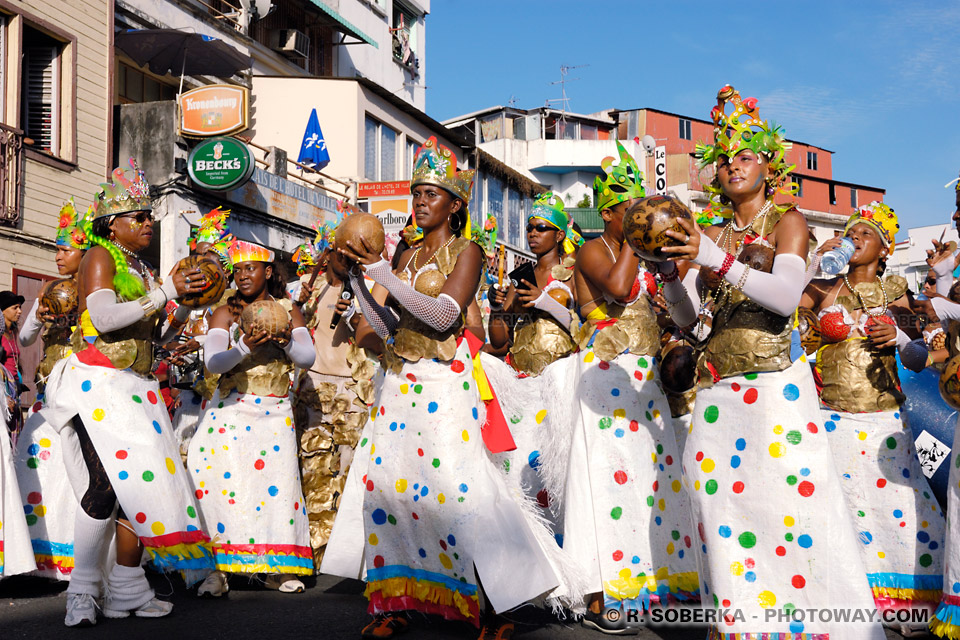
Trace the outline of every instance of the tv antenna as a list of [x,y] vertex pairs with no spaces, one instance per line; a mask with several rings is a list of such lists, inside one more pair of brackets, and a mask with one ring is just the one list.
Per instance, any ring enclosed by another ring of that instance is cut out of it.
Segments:
[[549,107],[553,103],[559,102],[561,105],[561,120],[565,119],[565,113],[568,107],[569,98],[567,96],[565,89],[565,83],[579,80],[581,78],[576,78],[568,79],[567,77],[570,71],[574,69],[586,67],[590,65],[577,65],[575,66],[561,65],[560,70],[560,80],[548,84],[553,85],[560,85],[562,98],[556,99],[546,99],[545,106]]
[[515,95],[511,95],[511,96],[508,102],[508,106],[514,108],[518,105],[518,101]]

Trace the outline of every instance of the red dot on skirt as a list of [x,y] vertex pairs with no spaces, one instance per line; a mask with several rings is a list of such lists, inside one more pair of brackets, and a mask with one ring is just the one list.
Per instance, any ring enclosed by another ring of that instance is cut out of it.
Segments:
[[876,484],[878,488],[884,488],[887,483],[886,479],[880,478],[882,479],[878,479]]
[[739,494],[743,492],[745,487],[744,483],[742,481],[738,481],[733,484],[733,492]]
[[798,486],[798,491],[802,497],[810,497],[814,492],[815,488],[814,484],[808,481],[802,481]]
[[781,557],[786,555],[786,551],[785,547],[781,546],[778,546],[775,551],[776,555]]
[[117,459],[122,460],[126,459],[128,456],[128,452],[124,450],[118,450],[115,455]]
[[758,391],[754,388],[749,388],[744,394],[743,400],[747,404],[752,404],[757,401],[758,395]]
[[794,575],[791,580],[792,586],[797,589],[802,589],[805,585],[805,580],[803,576],[799,575]]
[[136,514],[135,519],[138,523],[144,523],[146,519],[146,515],[142,512]]
[[605,361],[601,361],[598,366],[602,370],[607,370],[611,367],[609,363]]
[[203,495],[203,491],[199,489],[195,492],[197,499],[202,499]]
[[158,400],[156,393],[152,391],[149,391],[147,395],[148,401],[152,404],[157,404]]
[[699,462],[703,460],[704,456],[703,452],[699,450],[696,454],[695,459]]
[[458,373],[464,371],[464,363],[458,360],[454,360],[450,367],[453,372]]
[[383,567],[385,562],[383,557],[378,555],[379,556],[375,556],[374,560],[374,564],[375,568],[381,568]]
[[374,484],[372,480],[368,480],[366,483],[366,487],[367,491],[371,491],[372,492],[374,488]]
[[724,599],[723,601],[722,599],[722,606],[725,607],[730,607],[731,603],[732,602],[728,599]]
[[735,392],[739,392],[741,387],[738,383],[732,383],[731,386],[731,390]]
[[614,479],[617,484],[622,485],[627,482],[627,475],[623,470],[618,470],[614,475]]
[[617,550],[613,552],[612,557],[614,561],[618,561],[622,560],[623,556],[623,555],[622,551],[618,550]]
[[816,424],[811,422],[807,424],[807,428],[809,432],[814,434],[818,433],[818,428]]
[[418,514],[414,512],[412,512],[412,517],[414,520],[418,520],[419,518]]
[[260,470],[264,468],[265,464],[263,460],[259,459],[254,463],[255,469]]

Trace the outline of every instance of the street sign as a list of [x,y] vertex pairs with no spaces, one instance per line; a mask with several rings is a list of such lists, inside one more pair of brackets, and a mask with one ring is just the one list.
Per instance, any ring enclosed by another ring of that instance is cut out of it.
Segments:
[[179,126],[181,135],[201,137],[218,136],[241,131],[248,127],[248,92],[246,88],[232,85],[207,85],[180,94],[178,101],[180,115]]
[[358,186],[358,198],[397,197],[410,197],[410,181],[392,181],[390,182],[378,182],[360,183]]
[[654,177],[655,179],[653,195],[665,195],[667,186],[666,163],[666,146],[655,146],[654,163]]
[[202,187],[213,190],[229,190],[237,187],[248,181],[255,167],[255,159],[251,148],[240,140],[228,137],[210,138],[196,146],[191,152],[188,158],[188,172],[192,180]]

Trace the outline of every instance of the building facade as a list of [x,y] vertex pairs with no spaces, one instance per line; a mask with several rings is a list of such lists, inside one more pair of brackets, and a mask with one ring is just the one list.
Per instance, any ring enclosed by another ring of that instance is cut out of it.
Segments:
[[[469,138],[481,149],[560,194],[586,233],[598,233],[603,227],[592,206],[594,176],[601,175],[602,158],[617,155],[613,139],[620,140],[639,163],[646,176],[647,192],[652,194],[655,171],[654,149],[648,152],[639,143],[646,136],[650,136],[664,155],[666,191],[678,197],[695,211],[707,207],[709,197],[702,186],[713,178],[713,168],[699,169],[693,154],[697,142],[713,140],[713,125],[711,121],[688,117],[655,109],[611,110],[589,115],[566,113],[545,107],[529,110],[506,107],[493,107],[445,121],[447,126]],[[799,193],[793,198],[806,216],[812,232],[822,242],[840,230],[847,217],[860,206],[875,200],[882,201],[885,191],[880,188],[839,181],[832,174],[832,151],[806,143],[793,141],[787,159],[797,166],[793,174],[799,185]]]

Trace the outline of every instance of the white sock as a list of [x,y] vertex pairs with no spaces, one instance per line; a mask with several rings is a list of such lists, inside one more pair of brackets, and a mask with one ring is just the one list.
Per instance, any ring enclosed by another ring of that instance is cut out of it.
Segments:
[[128,567],[118,564],[114,565],[107,582],[108,600],[105,606],[111,609],[121,611],[132,611],[152,600],[155,595],[146,578],[142,567]]
[[105,545],[109,543],[114,522],[113,518],[98,520],[91,517],[84,512],[82,508],[78,508],[76,512],[74,534],[74,567],[71,573],[71,578],[67,593],[76,594],[86,594],[99,597],[102,577],[100,569],[100,565]]

